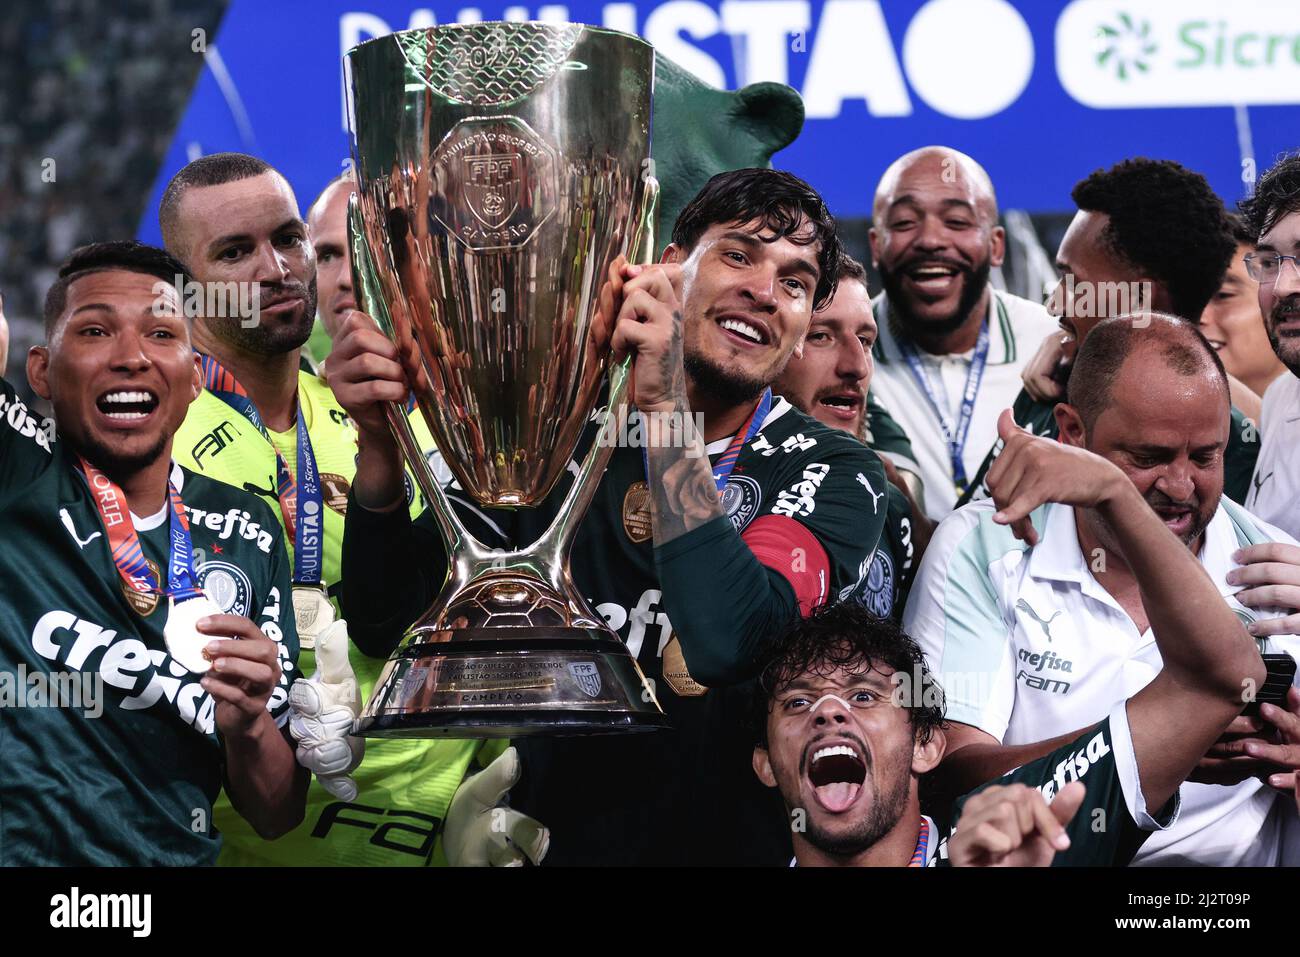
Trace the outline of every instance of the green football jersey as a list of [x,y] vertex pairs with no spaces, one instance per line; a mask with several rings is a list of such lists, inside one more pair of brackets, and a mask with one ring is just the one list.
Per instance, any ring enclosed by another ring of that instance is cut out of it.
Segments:
[[[8,383],[0,381],[0,528],[0,579],[8,583],[0,593],[0,865],[192,865],[212,863],[221,844],[212,809],[222,784],[223,748],[215,723],[215,702],[193,675],[169,657],[163,635],[168,599],[127,590],[113,561],[107,537],[89,487],[68,451],[28,433],[29,419]],[[176,466],[170,475],[188,514],[197,582],[225,612],[249,616],[278,647],[282,676],[267,705],[279,725],[288,719],[288,688],[296,676],[297,638],[289,590],[289,571],[275,515],[255,498]],[[142,550],[155,572],[166,568],[170,548],[167,510],[155,517],[135,520]]]
[[[686,669],[681,624],[669,618],[647,514],[635,506],[647,480],[642,449],[630,440],[615,449],[575,538],[570,564],[574,582],[638,661],[672,724],[672,730],[634,735],[528,738],[517,742],[525,774],[511,796],[512,806],[546,824],[552,832],[548,864],[761,863],[773,854],[765,832],[775,826],[788,848],[788,827],[782,824],[778,795],[758,782],[751,768],[752,743],[746,723],[751,703],[745,684],[711,689],[700,684]],[[798,411],[779,398],[755,435],[742,447],[720,501],[727,520],[759,562],[784,575],[788,569],[796,596],[811,584],[824,600],[858,584],[876,551],[885,522],[883,465],[861,442]],[[565,476],[539,508],[478,510],[455,488],[448,489],[469,531],[489,546],[536,541],[554,516],[571,481]],[[706,551],[693,546],[700,535],[726,531],[722,518],[663,547],[680,548],[699,566],[695,578],[705,590],[718,577]],[[415,522],[410,554],[446,555],[427,511]],[[397,597],[374,592],[374,622],[391,617]],[[358,560],[371,567],[383,567],[392,544],[375,540],[385,556],[365,554]],[[725,440],[709,446],[711,461],[723,455]],[[580,445],[576,461],[595,436],[592,425]],[[364,511],[349,521],[369,521]]]
[[1049,803],[1065,786],[1077,780],[1084,783],[1086,791],[1083,803],[1065,828],[1071,843],[1068,849],[1056,853],[1050,866],[1127,866],[1151,832],[1171,826],[1180,808],[1177,791],[1156,814],[1147,813],[1126,718],[1126,703],[1121,703],[1105,720],[1044,757],[1028,763],[967,794],[955,802],[949,836],[940,847],[938,864],[947,863],[947,839],[960,828],[960,814],[966,802],[974,795],[993,785],[1023,784],[1040,791]]
[[[236,813],[224,794],[217,806],[217,821],[225,836],[221,865],[356,865],[417,866],[442,860],[434,848],[449,802],[474,759],[481,742],[458,740],[415,741],[369,740],[362,764],[353,775],[359,791],[353,802],[343,802],[330,795],[313,777],[308,793],[306,818],[298,828],[272,842],[265,841]],[[206,389],[195,402],[177,435],[174,452],[179,461],[212,478],[259,494],[280,518],[280,507],[276,494],[276,448],[296,478],[297,431],[268,432],[271,442],[233,408]],[[324,508],[323,584],[336,596],[341,575],[341,551],[348,494],[356,469],[357,443],[354,427],[326,384],[313,374],[299,372],[299,399],[321,480]],[[365,702],[385,662],[364,655],[350,644],[349,657]],[[315,671],[314,652],[302,649],[301,672],[308,677]],[[420,441],[432,445],[419,414],[410,417]],[[415,513],[423,507],[408,476],[407,491]],[[286,553],[292,570],[293,543],[285,534]]]
[[[1260,449],[1258,425],[1247,419],[1234,405],[1231,410],[1231,420],[1229,438],[1224,454],[1224,494],[1235,502],[1243,504],[1249,491]],[[1054,438],[1059,434],[1054,415],[1055,402],[1043,402],[1032,399],[1026,391],[1022,390],[1012,406],[1015,423],[1036,435]],[[989,497],[984,477],[1001,451],[1003,444],[999,439],[988,453],[967,490],[958,501],[957,507]]]

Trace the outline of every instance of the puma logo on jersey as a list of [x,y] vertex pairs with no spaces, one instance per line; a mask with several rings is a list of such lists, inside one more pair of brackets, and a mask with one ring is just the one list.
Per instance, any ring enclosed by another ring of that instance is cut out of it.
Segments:
[[94,531],[87,538],[83,539],[78,535],[70,515],[66,508],[60,509],[60,516],[64,526],[79,546],[83,550],[89,543],[102,536],[102,531]]
[[1036,621],[1042,629],[1045,636],[1049,642],[1051,641],[1050,626],[1057,616],[1061,615],[1063,612],[1059,609],[1053,613],[1051,617],[1045,620],[1040,617],[1028,603],[1025,599],[1021,598],[1016,602],[1016,608],[1023,611]]
[[868,480],[863,473],[859,472],[856,476],[856,480],[863,486],[872,497],[873,503],[873,514],[878,514],[878,500],[886,494],[883,490],[881,493],[875,493],[873,488]]
[[205,455],[213,458],[235,441],[239,434],[231,420],[227,419],[198,441],[191,449],[191,456],[201,471],[205,469],[202,459]]
[[1261,477],[1258,472],[1251,478],[1256,496],[1258,495],[1264,483],[1268,481],[1273,475],[1275,473],[1272,471]]

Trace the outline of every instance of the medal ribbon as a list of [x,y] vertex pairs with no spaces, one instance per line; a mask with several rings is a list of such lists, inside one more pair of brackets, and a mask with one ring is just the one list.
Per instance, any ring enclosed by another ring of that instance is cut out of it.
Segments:
[[928,844],[930,833],[929,823],[927,819],[922,817],[917,844],[908,867],[926,867]]
[[[749,417],[711,469],[719,496],[727,486],[729,477],[734,468],[743,447],[757,434],[770,411],[773,403],[773,395],[771,389],[767,387],[752,411]],[[648,461],[648,454],[643,446],[642,453],[647,480],[649,476]]]
[[172,483],[168,483],[169,505],[169,533],[168,582],[166,590],[161,589],[146,561],[123,491],[100,470],[83,459],[78,461],[90,487],[92,498],[105,530],[114,564],[127,587],[138,593],[166,594],[179,603],[204,594],[196,582],[193,565],[194,556],[188,521],[180,495]]
[[[202,375],[207,389],[250,422],[271,445],[277,463],[277,494],[286,531],[294,541],[294,584],[320,585],[323,567],[323,499],[316,463],[307,428],[301,398],[297,418],[297,481],[273,442],[254,405],[239,382],[212,357],[201,354]],[[299,521],[300,516],[307,516],[308,523]],[[311,529],[304,528],[304,524],[311,524]]]
[[911,372],[936,415],[949,449],[954,485],[959,496],[965,492],[968,482],[962,456],[972,418],[977,391],[986,365],[990,344],[989,324],[987,316],[982,324],[963,392],[956,429],[952,426],[925,372],[916,349],[910,342],[899,338],[898,346]]

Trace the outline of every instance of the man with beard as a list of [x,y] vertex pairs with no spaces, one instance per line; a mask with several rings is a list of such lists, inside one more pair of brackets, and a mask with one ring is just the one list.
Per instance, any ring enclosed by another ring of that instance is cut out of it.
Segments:
[[[1016,423],[1037,435],[1056,436],[1055,403],[1063,397],[1073,358],[1095,325],[1107,317],[1130,311],[1142,321],[1154,310],[1197,322],[1221,284],[1236,243],[1223,205],[1204,178],[1174,162],[1135,158],[1095,172],[1077,184],[1070,195],[1079,208],[1061,242],[1056,258],[1062,281],[1049,299],[1048,310],[1059,319],[1059,328],[1045,343],[1029,367],[1049,362],[1054,368],[1050,397],[1022,389],[1011,406]],[[1232,423],[1224,461],[1224,493],[1235,502],[1244,503],[1259,450],[1257,427],[1232,406]],[[993,442],[960,504],[988,496],[983,478],[1000,451],[1000,441]]]
[[875,618],[855,603],[840,602],[790,626],[774,640],[755,698],[753,768],[761,782],[779,791],[792,825],[795,862],[800,866],[1124,866],[1152,832],[1169,827],[1178,814],[1178,786],[1206,747],[1241,709],[1241,676],[1262,678],[1263,664],[1248,635],[1182,544],[1167,531],[1118,469],[1096,456],[1061,446],[1049,449],[1026,447],[1036,468],[1022,473],[1014,498],[1025,495],[1021,510],[1046,496],[1060,503],[1087,502],[1089,508],[1120,517],[1129,554],[1140,561],[1145,588],[1179,596],[1153,626],[1165,655],[1164,669],[1153,681],[1089,726],[1037,758],[964,797],[934,818],[921,813],[920,781],[945,755],[944,696],[915,641],[892,623]]
[[[11,680],[0,694],[0,732],[4,757],[0,764],[0,865],[185,866],[213,863],[222,842],[211,811],[222,785],[248,826],[269,841],[301,821],[307,780],[284,733],[298,645],[288,601],[289,573],[272,511],[254,498],[173,463],[173,434],[202,386],[186,320],[172,285],[182,266],[161,250],[128,241],[81,247],[65,263],[45,302],[46,345],[32,347],[26,363],[30,385],[53,406],[59,441],[52,443],[7,382],[0,378],[0,580],[0,675],[27,675],[22,692],[45,691],[15,709]],[[223,564],[244,583],[238,606],[222,608],[195,564],[199,553],[222,552]]]
[[[1263,543],[1296,544],[1284,533],[1260,521],[1223,495],[1224,456],[1230,424],[1227,378],[1217,355],[1194,327],[1171,315],[1108,318],[1092,329],[1075,359],[1067,402],[1054,408],[1061,442],[1032,435],[1014,424],[1008,409],[998,426],[1007,448],[988,473],[992,498],[959,510],[939,526],[914,584],[903,619],[948,687],[949,749],[940,768],[945,792],[956,794],[1049,752],[1158,675],[1170,643],[1154,636],[1193,592],[1190,578],[1182,587],[1154,586],[1148,557],[1133,553],[1130,536],[1139,528],[1135,516],[1097,505],[1109,485],[1084,468],[1065,487],[1097,482],[1092,500],[1081,492],[1071,508],[1055,504],[1060,473],[1037,475],[1034,496],[1018,490],[1042,467],[1039,459],[1083,449],[1114,464],[1200,565],[1228,607],[1260,637],[1262,620],[1282,615],[1280,609],[1256,608],[1261,596],[1234,595],[1242,550]],[[1136,863],[1278,864],[1283,824],[1296,813],[1293,800],[1280,802],[1255,765],[1232,784],[1187,783],[1182,788],[1183,811],[1177,824],[1144,844]],[[1266,651],[1300,655],[1300,638],[1276,634],[1263,642]],[[1220,761],[1217,743],[1195,772],[1198,779]],[[1193,617],[1171,638],[1183,642],[1199,626]],[[1261,718],[1276,725],[1281,709],[1262,707]],[[1248,701],[1259,687],[1256,682],[1239,686]]]
[[911,438],[925,488],[925,511],[934,521],[941,520],[954,506],[996,435],[996,419],[1020,387],[1020,371],[1053,323],[1042,306],[990,288],[990,269],[1002,264],[1005,242],[992,185],[985,171],[967,155],[945,147],[928,147],[903,155],[888,168],[876,189],[870,238],[873,259],[885,288],[874,304],[881,333],[875,347],[876,368],[872,392]]
[[1260,425],[1263,441],[1247,504],[1252,511],[1294,535],[1300,536],[1300,317],[1300,187],[1300,152],[1283,158],[1259,179],[1253,197],[1241,204],[1248,228],[1257,239],[1256,251],[1245,259],[1251,276],[1258,282],[1258,304],[1272,350],[1291,373],[1279,376],[1264,394]]
[[[763,168],[716,174],[680,214],[659,266],[629,266],[616,258],[599,297],[592,333],[620,356],[635,351],[632,400],[645,427],[645,447],[616,447],[575,538],[571,566],[574,582],[638,660],[674,728],[667,732],[610,738],[529,738],[518,744],[524,772],[511,802],[551,829],[550,864],[651,864],[779,861],[788,854],[789,832],[754,842],[755,829],[771,829],[771,798],[752,777],[744,718],[747,697],[731,686],[754,676],[763,639],[800,610],[806,612],[855,581],[877,546],[885,515],[870,508],[887,484],[879,461],[860,442],[803,414],[769,389],[804,337],[814,310],[832,295],[838,247],[833,220],[816,191],[789,174]],[[430,515],[411,523],[400,501],[400,457],[384,424],[381,401],[402,399],[407,387],[395,347],[378,332],[357,327],[345,333],[330,356],[332,386],[360,429],[361,461],[347,518],[343,603],[357,643],[368,653],[385,657],[436,595],[445,577],[445,547]],[[569,487],[564,478],[540,508],[484,510],[491,519],[456,502],[469,530],[489,545],[533,542],[549,524]],[[594,424],[579,443],[578,456],[595,437]]]
[[[356,469],[357,439],[348,417],[323,380],[300,368],[300,356],[317,311],[317,259],[312,243],[321,239],[329,253],[326,298],[336,306],[342,272],[350,272],[342,213],[349,192],[338,183],[326,191],[329,237],[310,235],[287,181],[269,165],[249,155],[227,153],[205,156],[179,171],[163,195],[158,216],[168,248],[186,264],[204,303],[194,320],[194,346],[200,354],[205,387],[177,434],[177,459],[200,473],[261,495],[280,517],[293,570],[293,600],[303,646],[302,673],[317,672],[311,688],[296,688],[314,721],[303,740],[311,745],[326,731],[349,728],[361,700],[373,687],[381,664],[355,651],[336,616],[345,510]],[[226,838],[220,863],[419,866],[443,860],[439,833],[457,789],[480,753],[480,741],[393,742],[374,750],[360,769],[361,739],[348,738],[349,750],[330,759],[298,753],[317,775],[308,790],[307,815],[301,826],[272,844],[251,831],[223,800],[217,807],[217,821]],[[216,554],[201,566],[199,574],[223,585],[219,592],[234,601],[240,585]],[[511,816],[507,830],[533,856],[544,843],[543,832],[521,816]],[[316,656],[316,640],[339,635],[349,652],[328,675]],[[222,300],[210,294],[226,291],[225,303],[251,301],[245,289],[256,289],[251,315],[220,308]],[[418,511],[409,480],[404,482],[403,500]],[[485,860],[487,848],[473,847],[464,859]],[[374,324],[354,312],[351,321]]]
[[[813,314],[801,354],[792,356],[773,388],[800,410],[829,426],[863,439],[869,410],[866,400],[873,369],[872,350],[878,334],[863,266],[847,254],[842,254],[837,265],[836,291],[831,301]],[[870,567],[861,577],[852,595],[880,618],[901,613],[916,565],[933,530],[933,524],[917,505],[906,485],[882,450],[867,439],[868,446],[878,453],[890,479],[884,502],[873,502],[873,512],[882,508],[887,516],[884,538],[889,548],[877,549]]]

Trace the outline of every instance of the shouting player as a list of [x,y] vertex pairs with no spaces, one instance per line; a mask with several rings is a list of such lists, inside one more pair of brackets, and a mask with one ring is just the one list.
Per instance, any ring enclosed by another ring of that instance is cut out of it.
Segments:
[[[759,779],[780,791],[789,816],[799,866],[926,866],[950,860],[954,865],[1125,865],[1152,832],[1171,826],[1178,813],[1178,786],[1206,748],[1241,709],[1240,680],[1262,678],[1263,664],[1251,640],[1205,574],[1188,574],[1190,555],[1144,504],[1120,472],[1097,457],[1062,447],[1040,454],[1015,489],[1030,502],[1045,489],[1083,488],[1069,476],[1105,477],[1121,503],[1114,510],[1135,520],[1133,552],[1158,569],[1159,587],[1182,590],[1183,603],[1168,621],[1185,629],[1161,629],[1166,666],[1156,678],[1094,725],[1063,739],[1047,753],[956,802],[949,816],[938,821],[920,813],[919,778],[939,764],[946,748],[943,695],[915,641],[890,622],[879,620],[854,602],[838,602],[791,626],[775,641],[755,699],[753,768]],[[1101,486],[1088,492],[1107,497]]]
[[[814,309],[832,294],[838,247],[832,219],[819,196],[798,178],[772,170],[749,169],[716,175],[683,211],[659,266],[612,264],[597,316],[618,355],[635,351],[633,403],[648,423],[648,448],[617,447],[577,534],[571,566],[577,585],[638,658],[675,730],[615,739],[529,739],[520,745],[524,775],[511,800],[553,832],[549,862],[637,864],[747,859],[746,814],[770,808],[749,770],[740,699],[725,688],[754,675],[764,634],[854,583],[876,547],[885,517],[870,506],[886,487],[879,460],[856,440],[805,415],[772,394],[770,386],[803,339]],[[394,346],[378,332],[357,327],[336,344],[330,360],[332,386],[361,431],[361,459],[347,520],[343,604],[359,646],[385,656],[436,594],[445,574],[445,549],[429,515],[412,524],[402,504],[400,458],[383,420],[380,401],[404,399],[407,390]],[[489,544],[534,541],[549,522],[565,490],[562,483],[540,509],[490,510],[494,529],[469,507],[461,511],[471,530]],[[669,416],[647,413],[676,413],[677,424],[703,420],[703,434],[666,434],[659,428]]]
[[[282,835],[302,820],[306,779],[283,732],[298,650],[284,553],[276,518],[258,499],[172,464],[173,435],[201,387],[199,369],[173,282],[182,267],[163,251],[133,243],[109,243],[78,249],[62,269],[45,303],[46,345],[33,347],[26,361],[29,383],[52,404],[59,441],[53,443],[0,378],[0,525],[5,529],[0,569],[0,669],[61,690],[23,708],[0,707],[4,758],[0,763],[0,864],[185,865],[212,863],[220,849],[211,809],[223,784],[246,825],[267,840]],[[82,701],[66,700],[67,690],[79,691]]]

